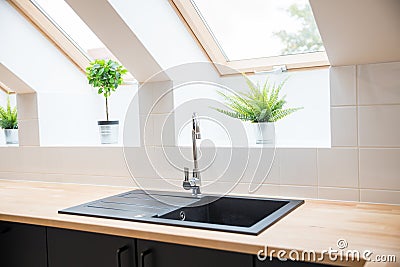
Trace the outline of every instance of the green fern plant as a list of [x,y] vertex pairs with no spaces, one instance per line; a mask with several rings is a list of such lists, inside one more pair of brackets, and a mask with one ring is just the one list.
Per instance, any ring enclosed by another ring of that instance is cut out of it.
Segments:
[[285,117],[302,108],[303,107],[291,108],[283,108],[286,103],[285,97],[287,96],[280,97],[279,94],[287,79],[277,85],[269,83],[268,78],[262,86],[258,83],[254,85],[247,76],[243,75],[249,88],[250,92],[243,92],[235,94],[226,94],[220,91],[216,91],[223,97],[226,102],[225,104],[228,110],[213,108],[216,110],[230,117],[239,119],[245,121],[249,121],[254,123],[265,122],[275,122]]
[[7,106],[6,108],[0,107],[0,128],[5,129],[18,129],[17,114],[17,107],[11,108],[10,100],[8,97],[7,102]]

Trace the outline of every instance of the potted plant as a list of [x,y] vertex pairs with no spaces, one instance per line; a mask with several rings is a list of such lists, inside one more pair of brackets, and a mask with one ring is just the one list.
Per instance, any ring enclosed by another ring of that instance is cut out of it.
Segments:
[[273,142],[274,138],[274,122],[275,122],[302,108],[283,108],[286,103],[285,96],[280,97],[279,94],[286,81],[285,80],[277,85],[269,83],[268,78],[262,87],[258,82],[255,86],[247,76],[243,75],[246,80],[249,91],[235,94],[226,94],[220,91],[217,92],[226,100],[225,105],[230,109],[228,110],[214,108],[218,111],[230,117],[239,119],[243,121],[250,121],[253,126],[257,145],[258,144],[268,144]]
[[17,111],[17,107],[11,108],[10,100],[8,96],[7,102],[7,106],[6,108],[0,107],[0,128],[4,129],[5,136],[6,140],[6,144],[18,144],[18,132]]
[[109,114],[108,99],[112,93],[124,82],[122,76],[127,73],[126,69],[116,61],[110,60],[97,59],[91,62],[89,67],[86,68],[86,73],[88,81],[93,87],[98,88],[98,93],[104,96],[105,100],[106,120],[104,121],[98,121],[101,143],[104,144],[114,144],[118,142],[118,136],[119,120],[109,120]]

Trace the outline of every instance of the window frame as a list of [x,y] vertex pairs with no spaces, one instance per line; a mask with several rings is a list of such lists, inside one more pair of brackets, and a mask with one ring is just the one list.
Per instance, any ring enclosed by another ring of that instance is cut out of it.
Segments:
[[7,0],[13,7],[23,15],[45,36],[70,60],[82,71],[84,72],[90,61],[71,40],[60,31],[57,26],[52,23],[31,1],[27,0]]
[[[252,73],[272,71],[275,66],[285,65],[288,70],[298,70],[307,68],[324,67],[330,66],[326,52],[303,53],[303,54],[277,56],[228,61],[224,55],[219,45],[210,32],[193,5],[192,5],[190,0],[169,0],[169,2],[175,11],[186,26],[200,47],[215,66],[221,76],[228,75],[237,74],[237,71],[244,73]],[[223,66],[227,66],[229,68],[224,68]]]
[[0,83],[0,91],[2,91],[7,94],[15,94],[15,92],[9,89],[6,85],[1,82]]

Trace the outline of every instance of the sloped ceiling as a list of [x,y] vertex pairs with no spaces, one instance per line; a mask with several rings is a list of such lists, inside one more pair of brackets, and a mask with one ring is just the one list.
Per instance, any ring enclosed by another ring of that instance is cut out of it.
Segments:
[[2,84],[9,88],[13,88],[14,91],[20,94],[31,93],[36,92],[20,78],[17,75],[1,62],[0,63],[0,80]]
[[327,53],[330,62],[332,66],[389,62],[400,61],[400,0],[309,0]]
[[144,1],[138,0],[130,1],[110,0],[65,0],[108,48],[134,76],[139,82],[143,82],[153,74],[164,71],[164,78],[157,74],[158,79],[162,79],[166,80],[170,79],[165,71],[172,67],[193,62],[203,62],[208,60],[205,56],[172,8],[168,1],[164,0],[148,0]]
[[[108,48],[134,76],[140,82],[145,81],[155,74],[164,71],[146,48],[107,0],[88,0],[84,1],[78,0],[65,0]],[[162,80],[169,80],[166,74],[161,74],[157,76]]]

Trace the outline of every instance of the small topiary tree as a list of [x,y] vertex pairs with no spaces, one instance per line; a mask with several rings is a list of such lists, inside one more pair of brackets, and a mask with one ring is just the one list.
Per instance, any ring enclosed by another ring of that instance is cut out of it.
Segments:
[[107,122],[109,119],[108,102],[108,98],[123,82],[122,76],[128,72],[122,65],[115,61],[109,60],[98,59],[90,62],[90,66],[86,68],[86,72],[87,78],[89,82],[93,87],[98,88],[98,94],[102,94],[105,98],[106,110],[106,116]]

